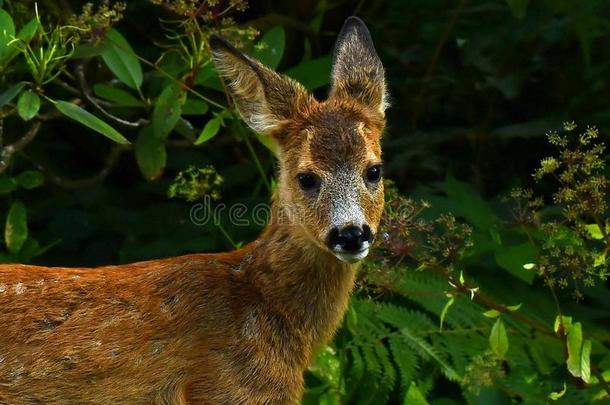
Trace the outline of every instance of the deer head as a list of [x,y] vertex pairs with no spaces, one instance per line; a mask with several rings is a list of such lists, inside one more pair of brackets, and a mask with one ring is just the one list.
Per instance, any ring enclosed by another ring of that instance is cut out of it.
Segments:
[[244,121],[254,130],[272,137],[278,145],[279,179],[275,197],[276,209],[296,227],[296,232],[315,245],[345,262],[355,262],[366,257],[378,227],[383,208],[382,168],[380,138],[385,122],[384,114],[387,104],[383,66],[376,53],[369,33],[363,22],[355,17],[349,17],[340,32],[334,51],[330,93],[326,100],[318,101],[299,83],[266,67],[256,60],[242,53],[220,38],[214,37],[210,41],[216,67]]

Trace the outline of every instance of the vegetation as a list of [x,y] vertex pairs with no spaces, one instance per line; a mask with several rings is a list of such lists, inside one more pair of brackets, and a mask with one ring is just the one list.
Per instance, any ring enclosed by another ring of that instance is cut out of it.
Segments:
[[604,147],[610,125],[607,105],[610,26],[610,5],[604,0],[484,0],[479,2],[428,0],[249,2],[241,0],[167,0],[111,2],[0,0],[0,210],[6,214],[2,262],[89,266],[171,256],[188,252],[229,250],[255,238],[262,224],[238,225],[221,210],[214,222],[191,221],[193,205],[241,202],[251,207],[267,201],[273,186],[274,144],[247,129],[236,115],[211,64],[208,39],[217,32],[257,58],[323,95],[329,78],[331,47],[343,20],[350,14],[360,14],[369,25],[388,74],[392,103],[384,141],[387,206],[376,249],[364,265],[343,326],[333,343],[322,349],[307,375],[306,404],[414,404],[603,403],[610,400],[610,307],[607,257],[610,247],[608,154]]

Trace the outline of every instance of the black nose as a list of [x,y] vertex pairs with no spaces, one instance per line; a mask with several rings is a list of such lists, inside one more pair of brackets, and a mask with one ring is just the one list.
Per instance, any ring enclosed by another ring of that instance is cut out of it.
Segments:
[[344,252],[357,252],[361,250],[364,242],[371,242],[372,238],[371,228],[367,225],[360,227],[351,225],[341,228],[335,227],[331,231],[328,238],[328,245],[332,250],[338,246],[340,246]]

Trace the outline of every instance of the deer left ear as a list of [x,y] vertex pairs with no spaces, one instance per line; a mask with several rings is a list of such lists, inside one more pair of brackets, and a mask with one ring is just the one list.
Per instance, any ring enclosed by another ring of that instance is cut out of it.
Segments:
[[385,110],[388,106],[386,89],[384,68],[376,52],[369,32],[363,21],[357,17],[349,17],[345,22],[336,42],[333,58],[332,73],[332,82],[330,97],[348,97],[353,98],[384,116]]

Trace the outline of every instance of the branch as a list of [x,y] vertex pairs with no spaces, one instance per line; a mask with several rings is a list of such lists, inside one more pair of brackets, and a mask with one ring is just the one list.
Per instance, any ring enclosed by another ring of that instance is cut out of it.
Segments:
[[126,151],[131,149],[131,147],[127,145],[118,145],[117,143],[106,157],[104,166],[95,174],[89,177],[80,179],[72,179],[66,178],[51,172],[48,168],[39,163],[34,163],[37,167],[45,176],[45,178],[58,187],[68,190],[73,190],[83,188],[89,188],[103,182],[113,170],[122,154]]
[[41,121],[35,121],[28,131],[23,136],[13,143],[6,146],[1,149],[0,154],[0,174],[4,173],[8,167],[14,155],[18,152],[25,148],[28,144],[34,140],[40,129],[41,125]]
[[87,101],[101,113],[106,117],[110,119],[119,124],[130,127],[135,128],[141,127],[146,125],[150,122],[147,120],[142,118],[135,121],[129,121],[118,117],[112,114],[105,110],[99,102],[92,96],[91,91],[87,83],[84,72],[84,64],[79,64],[76,68],[76,72],[78,79],[81,92]]

